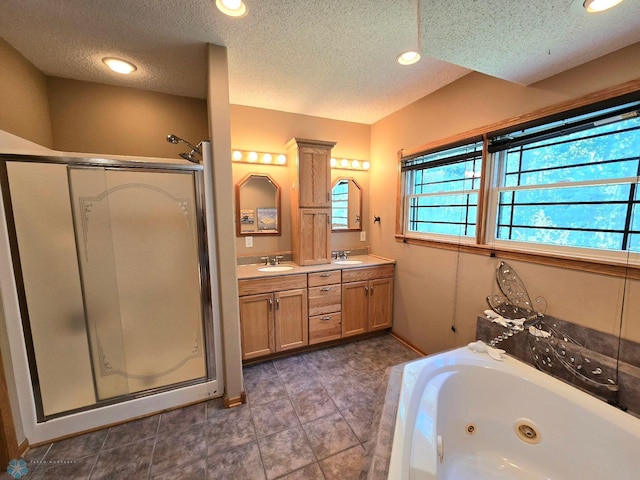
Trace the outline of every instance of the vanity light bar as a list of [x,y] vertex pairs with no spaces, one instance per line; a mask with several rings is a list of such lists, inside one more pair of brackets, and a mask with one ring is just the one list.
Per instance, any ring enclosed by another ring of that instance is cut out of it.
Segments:
[[232,152],[232,161],[235,163],[246,163],[266,165],[285,166],[287,165],[287,156],[284,154],[253,151],[237,150],[235,148]]
[[331,168],[336,169],[358,170],[365,171],[369,170],[370,166],[370,162],[361,160],[353,159],[343,159],[345,158],[339,160],[335,158],[331,158],[330,162]]

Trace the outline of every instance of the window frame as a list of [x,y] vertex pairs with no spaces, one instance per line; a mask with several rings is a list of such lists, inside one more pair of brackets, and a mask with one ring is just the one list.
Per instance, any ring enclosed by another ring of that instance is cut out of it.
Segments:
[[[618,276],[627,276],[640,279],[640,254],[626,251],[611,251],[613,256],[601,250],[545,245],[541,246],[533,243],[499,240],[495,239],[495,229],[497,202],[495,162],[489,156],[489,139],[520,130],[551,123],[562,119],[600,111],[640,100],[640,79],[638,79],[572,100],[540,109],[533,112],[482,127],[414,148],[399,150],[398,155],[398,195],[396,209],[396,241],[405,243],[493,256],[567,268]],[[457,144],[472,143],[478,136],[483,139],[482,177],[478,201],[478,216],[476,226],[476,238],[468,242],[461,242],[461,237],[447,238],[442,235],[435,234],[428,236],[412,235],[408,231],[407,189],[405,175],[401,168],[403,161]]]
[[[402,160],[400,168],[403,174],[404,189],[405,193],[403,197],[406,236],[418,239],[428,239],[471,244],[476,243],[478,228],[478,214],[473,224],[475,232],[473,235],[460,235],[410,230],[410,225],[413,221],[411,213],[412,209],[411,200],[430,197],[465,195],[475,194],[479,198],[474,207],[478,213],[480,207],[480,199],[482,191],[482,179],[475,177],[469,180],[473,183],[478,182],[478,188],[449,191],[445,190],[429,193],[411,193],[411,177],[419,171],[427,171],[432,168],[437,168],[455,165],[471,160],[480,162],[480,167],[484,170],[484,149],[482,136],[463,143],[443,146],[432,151],[413,156]],[[467,148],[472,145],[472,150],[435,159],[426,159],[426,157],[449,151],[457,152],[461,147]],[[460,205],[460,208],[465,208],[466,215],[464,219],[468,218],[469,204],[465,206]],[[452,181],[466,181],[461,178]],[[463,225],[471,225],[466,220]],[[418,162],[411,165],[406,165],[412,162]],[[480,155],[475,153],[479,151]]]

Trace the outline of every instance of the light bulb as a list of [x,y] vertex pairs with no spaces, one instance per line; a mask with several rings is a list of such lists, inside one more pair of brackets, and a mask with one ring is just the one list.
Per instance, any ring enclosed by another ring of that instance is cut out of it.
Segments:
[[216,0],[215,4],[218,9],[223,13],[229,16],[234,17],[243,17],[247,14],[248,10],[246,6],[242,0]]
[[420,59],[420,54],[416,51],[407,51],[399,55],[396,60],[401,65],[411,65],[417,63]]
[[330,161],[330,165],[332,168],[337,166],[337,160],[335,158],[331,158]]
[[284,154],[280,154],[279,156],[278,154],[277,160],[278,164],[283,165],[286,163],[286,157]]
[[363,161],[362,167],[364,170],[368,170],[370,167],[370,162],[365,161],[364,163]]
[[583,4],[584,8],[590,13],[595,13],[607,10],[617,5],[623,1],[621,0],[585,0]]
[[272,162],[272,155],[268,153],[265,153],[262,159],[263,163],[268,163],[268,164]]
[[359,169],[360,167],[360,161],[358,160],[352,160],[351,165],[351,167],[355,169]]
[[349,163],[347,159],[342,159],[340,162],[340,166],[344,168],[348,167]]
[[242,160],[242,152],[237,150],[232,152],[232,158],[234,161],[238,161]]
[[137,67],[133,64],[124,60],[112,57],[106,57],[101,60],[110,68],[110,69],[118,73],[123,74],[129,74],[137,70]]
[[256,162],[258,158],[258,154],[257,153],[252,151],[253,152],[249,152],[248,156],[248,160],[251,162]]

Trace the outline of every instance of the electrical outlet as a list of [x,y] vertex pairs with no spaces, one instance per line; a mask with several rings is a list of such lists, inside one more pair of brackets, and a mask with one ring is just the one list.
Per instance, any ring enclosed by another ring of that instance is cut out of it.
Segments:
[[366,241],[366,231],[361,231],[360,234],[360,241]]
[[245,239],[245,247],[249,248],[253,247],[253,236],[246,236]]

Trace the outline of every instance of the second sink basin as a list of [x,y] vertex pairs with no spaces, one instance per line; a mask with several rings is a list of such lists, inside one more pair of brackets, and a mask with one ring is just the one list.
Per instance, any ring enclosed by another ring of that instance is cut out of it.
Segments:
[[337,264],[341,264],[350,265],[363,263],[363,261],[359,260],[340,260],[338,261],[334,261],[333,263]]
[[285,271],[293,269],[293,267],[289,266],[284,266],[280,265],[282,266],[272,266],[259,268],[258,270],[262,272],[278,272]]

